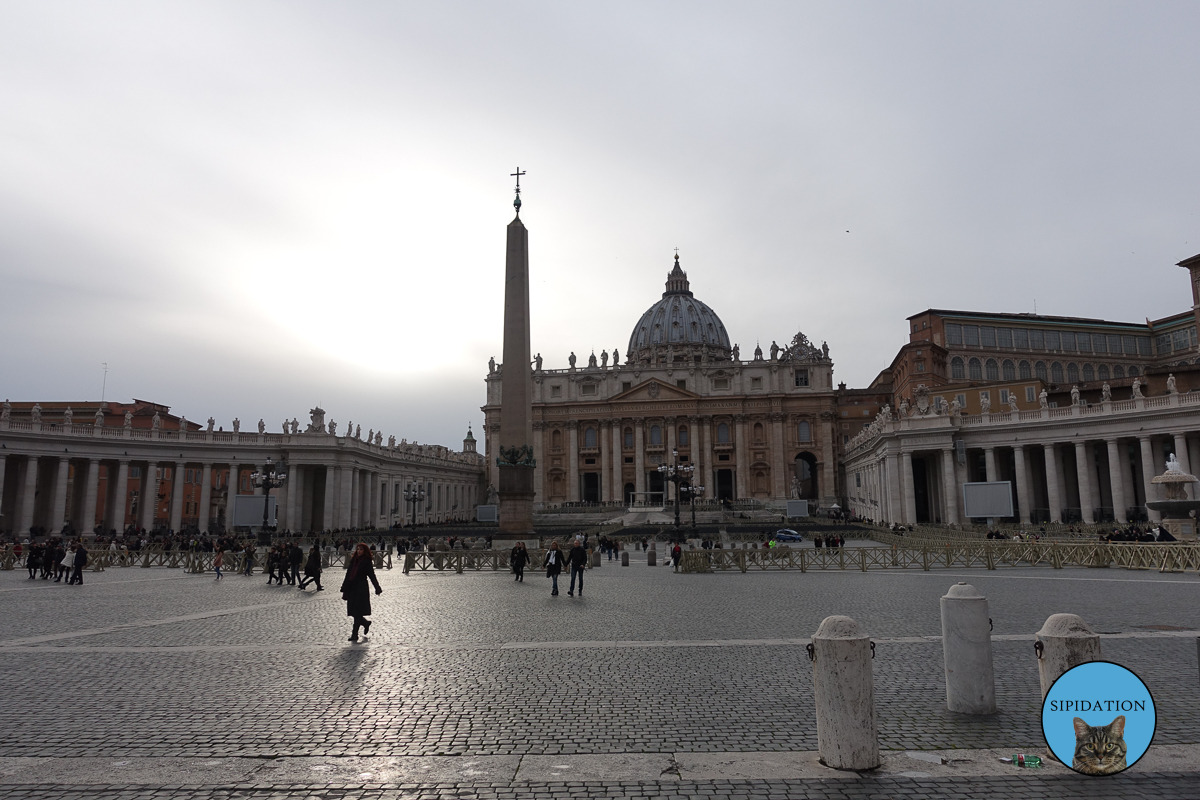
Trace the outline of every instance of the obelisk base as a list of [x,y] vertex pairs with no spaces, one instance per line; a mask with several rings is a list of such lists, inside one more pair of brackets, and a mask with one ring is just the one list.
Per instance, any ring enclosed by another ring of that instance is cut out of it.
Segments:
[[533,534],[532,513],[535,495],[534,486],[534,466],[506,465],[499,468],[499,482],[498,493],[500,501],[499,514],[499,530],[501,534],[510,534],[520,537]]

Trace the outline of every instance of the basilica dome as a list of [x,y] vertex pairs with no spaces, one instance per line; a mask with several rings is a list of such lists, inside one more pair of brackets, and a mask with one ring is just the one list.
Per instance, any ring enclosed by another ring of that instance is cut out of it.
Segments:
[[686,273],[681,269],[677,253],[674,266],[666,279],[666,289],[661,298],[644,313],[633,330],[627,352],[627,360],[645,363],[654,363],[665,360],[676,361],[728,360],[731,356],[731,343],[723,323],[711,308],[693,296]]

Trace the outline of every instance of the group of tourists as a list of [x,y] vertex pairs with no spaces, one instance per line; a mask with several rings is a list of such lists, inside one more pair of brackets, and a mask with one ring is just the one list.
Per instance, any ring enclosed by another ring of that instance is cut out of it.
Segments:
[[43,543],[34,543],[23,546],[17,543],[14,548],[14,554],[18,559],[24,554],[30,579],[48,580],[52,577],[57,584],[66,576],[68,585],[83,585],[82,569],[88,564],[88,552],[81,542],[67,544],[61,540]]

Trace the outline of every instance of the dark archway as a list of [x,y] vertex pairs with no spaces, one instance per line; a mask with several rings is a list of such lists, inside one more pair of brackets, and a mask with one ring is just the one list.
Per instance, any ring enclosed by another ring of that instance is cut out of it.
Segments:
[[636,489],[634,483],[626,483],[623,490],[624,496],[624,501],[627,506],[633,505],[634,497]]
[[794,481],[792,487],[787,487],[789,497],[793,496],[792,489],[795,488],[795,496],[799,499],[820,500],[817,472],[817,459],[813,454],[806,451],[797,455],[794,461]]

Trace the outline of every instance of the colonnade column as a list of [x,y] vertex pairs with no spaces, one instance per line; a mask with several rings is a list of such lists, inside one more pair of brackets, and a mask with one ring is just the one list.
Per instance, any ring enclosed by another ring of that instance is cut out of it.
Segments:
[[957,501],[957,484],[954,463],[954,453],[952,448],[942,449],[942,463],[944,504],[946,509],[946,519],[949,524],[959,524]]
[[240,489],[240,465],[235,463],[231,463],[228,470],[226,499],[226,521],[225,526],[228,531],[233,531],[236,527],[236,498]]
[[111,481],[115,485],[110,488],[111,495],[111,501],[106,509],[108,520],[106,527],[116,530],[120,535],[125,530],[128,494],[128,484],[129,462],[126,458],[118,461],[117,473],[115,482]]
[[985,459],[985,481],[991,482],[998,480],[998,474],[995,456],[995,451],[994,447],[984,447]]
[[303,526],[300,520],[302,513],[301,467],[289,464],[287,469],[286,490],[286,499],[284,513],[284,522],[287,528],[293,530],[301,530]]
[[1013,445],[1017,497],[1019,508],[1019,519],[1022,524],[1029,524],[1031,520],[1030,510],[1031,503],[1024,449],[1022,445]]
[[172,495],[169,526],[172,531],[179,532],[182,525],[182,520],[184,488],[185,462],[175,462],[172,485]]
[[647,502],[644,494],[646,490],[645,457],[644,458],[645,436],[644,418],[635,418],[634,423],[635,447],[635,482],[636,502]]
[[203,463],[201,471],[201,485],[198,512],[197,526],[201,533],[207,533],[210,519],[212,470],[212,463]]
[[351,527],[352,479],[351,468],[346,466],[340,466],[337,471],[339,484],[338,515],[337,527],[347,529]]
[[[96,513],[100,459],[89,459],[84,494],[83,513],[81,523],[84,532],[92,532],[96,526]],[[0,493],[2,493],[3,483],[3,464],[0,462]]]
[[[1142,465],[1143,491],[1147,502],[1157,500],[1156,486],[1151,482],[1155,475],[1155,468],[1153,452],[1150,436],[1139,437],[1140,452]],[[1151,509],[1147,506],[1149,521],[1158,522],[1162,521],[1161,512]]]
[[916,525],[916,513],[914,483],[911,453],[904,451],[901,455],[904,507],[904,522]]
[[568,467],[568,477],[567,498],[568,502],[578,502],[580,498],[579,477],[579,465],[578,422],[572,419],[568,424],[568,451],[567,455]]
[[62,533],[66,509],[66,496],[69,471],[69,459],[65,457],[59,457],[54,487],[50,528],[51,535]]
[[30,455],[27,459],[25,470],[25,481],[20,503],[20,523],[17,530],[21,534],[29,534],[33,524],[36,495],[36,488],[38,473],[38,457]]
[[783,415],[779,413],[773,413],[771,417],[772,435],[772,496],[776,499],[781,499],[787,496],[784,480],[784,461],[783,456],[784,444]]
[[[1187,445],[1186,434],[1177,433],[1173,436],[1175,456],[1180,465],[1182,472],[1190,474],[1191,472],[1189,456]],[[1188,496],[1195,498],[1193,486],[1185,486]]]
[[1045,460],[1045,468],[1047,488],[1047,501],[1050,507],[1049,512],[1050,521],[1056,523],[1061,522],[1062,505],[1058,472],[1058,463],[1055,443],[1043,444],[1043,449]]
[[1075,442],[1075,449],[1077,473],[1082,517],[1085,524],[1094,524],[1094,513],[1095,503],[1093,495],[1091,475],[1087,450],[1087,444],[1083,442]]
[[4,513],[3,502],[7,455],[0,452],[0,518],[2,518]]
[[888,453],[886,459],[887,477],[886,475],[887,487],[888,522],[897,523],[902,522],[903,507],[901,497],[901,471],[900,460],[895,453]]
[[332,465],[325,465],[325,475],[322,519],[319,521],[320,529],[325,532],[335,528],[336,485],[335,487],[337,468]]
[[1114,438],[1106,441],[1107,447],[1111,490],[1114,516],[1117,522],[1123,524],[1127,522],[1126,502],[1118,441]]

